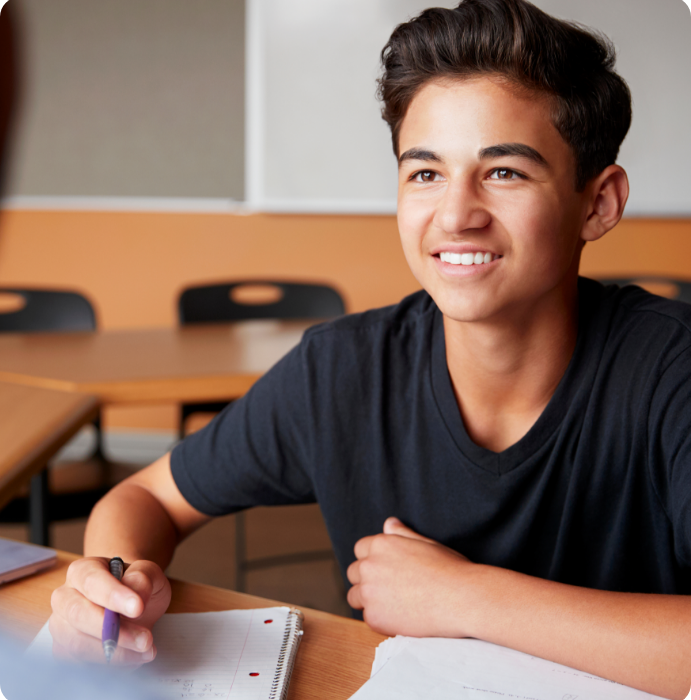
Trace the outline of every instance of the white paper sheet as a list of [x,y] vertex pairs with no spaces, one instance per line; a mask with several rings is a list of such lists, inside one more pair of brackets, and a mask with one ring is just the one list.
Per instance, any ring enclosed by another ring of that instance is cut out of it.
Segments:
[[[166,614],[155,624],[153,631],[158,658],[134,672],[163,700],[185,698],[209,699],[214,698],[240,699],[269,698],[286,632],[287,618],[290,610],[287,606],[261,609],[198,613]],[[51,654],[52,639],[46,623],[29,648],[26,654]]]
[[353,696],[351,700],[405,700],[409,698],[441,699],[496,700],[502,697],[520,700],[659,700],[655,696],[554,663],[499,646],[473,639],[457,639],[397,637],[383,642],[377,650],[370,680]]

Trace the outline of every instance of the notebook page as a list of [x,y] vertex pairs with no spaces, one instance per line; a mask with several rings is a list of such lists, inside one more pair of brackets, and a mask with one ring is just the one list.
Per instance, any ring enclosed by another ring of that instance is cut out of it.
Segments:
[[202,613],[165,614],[154,626],[153,633],[158,652],[156,660],[137,671],[163,700],[182,698],[220,698],[237,699],[269,698],[284,637],[289,607]]
[[396,637],[390,638],[379,644],[375,651],[375,656],[372,667],[371,676],[373,676],[386,665],[388,661],[405,647],[412,638],[398,635]]
[[496,700],[497,696],[524,700],[658,700],[655,696],[551,662],[503,647],[472,639],[410,638],[398,637],[383,643],[386,647],[377,655],[371,679],[353,696],[351,700],[403,700],[423,697],[427,700],[447,700],[451,697],[463,700]]
[[49,623],[46,622],[29,646],[25,652],[26,655],[35,655],[39,657],[52,657],[52,637],[49,630]]

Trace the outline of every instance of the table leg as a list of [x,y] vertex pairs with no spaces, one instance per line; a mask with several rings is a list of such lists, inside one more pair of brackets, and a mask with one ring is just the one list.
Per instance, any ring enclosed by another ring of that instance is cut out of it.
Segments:
[[30,487],[29,519],[30,523],[30,540],[32,543],[44,546],[49,546],[49,529],[48,506],[49,493],[48,486],[48,472],[46,467],[40,473],[32,477]]

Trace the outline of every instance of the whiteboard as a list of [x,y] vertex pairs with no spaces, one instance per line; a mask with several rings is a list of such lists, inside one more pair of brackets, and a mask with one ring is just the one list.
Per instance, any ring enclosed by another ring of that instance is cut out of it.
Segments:
[[[394,27],[435,2],[415,0],[247,0],[246,197],[251,207],[271,211],[338,212],[352,213],[395,212],[396,166],[387,125],[381,120],[375,94],[380,52]],[[691,188],[687,174],[691,156],[691,138],[688,126],[691,103],[689,68],[691,64],[691,13],[683,0],[536,0],[535,4],[551,14],[595,27],[609,35],[618,47],[618,71],[628,82],[634,98],[634,122],[621,150],[619,162],[627,169],[632,183],[627,215],[691,216]],[[454,7],[457,2],[436,2],[439,6]]]

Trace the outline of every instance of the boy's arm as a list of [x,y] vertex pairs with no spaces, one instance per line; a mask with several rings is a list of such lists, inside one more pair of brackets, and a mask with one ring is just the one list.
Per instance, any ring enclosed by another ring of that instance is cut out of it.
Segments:
[[589,589],[552,582],[492,566],[474,564],[452,550],[418,535],[393,518],[386,521],[383,534],[359,540],[355,549],[357,559],[348,570],[348,579],[354,584],[347,595],[351,605],[364,611],[364,619],[375,629],[388,635],[475,637],[538,656],[665,697],[683,700],[691,687],[691,596],[616,593]]
[[[112,489],[95,507],[88,521],[85,538],[85,558],[73,562],[68,570],[65,584],[54,591],[51,602],[53,611],[49,622],[56,656],[103,663],[104,656],[100,640],[104,606],[122,614],[117,651],[111,662],[136,665],[152,660],[155,656],[151,626],[167,610],[170,600],[170,586],[163,571],[172,558],[177,542],[210,519],[189,505],[177,489],[170,470],[170,456],[166,455],[149,467],[139,472]],[[121,583],[109,574],[108,559],[117,555],[129,564]]]
[[148,467],[136,473],[113,488],[94,508],[87,524],[84,545],[85,556],[120,556],[124,561],[149,560],[155,562],[164,569],[171,561],[177,544],[211,518],[199,512],[188,503],[177,488],[171,472],[170,452]]

